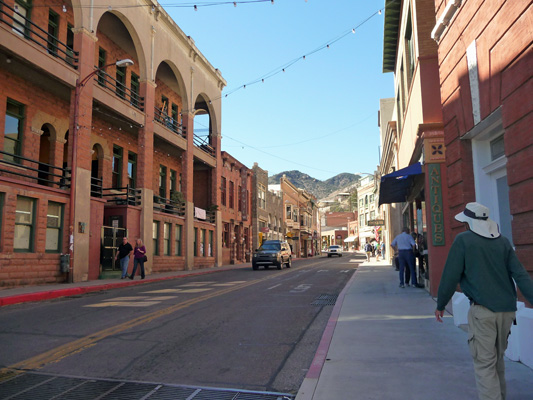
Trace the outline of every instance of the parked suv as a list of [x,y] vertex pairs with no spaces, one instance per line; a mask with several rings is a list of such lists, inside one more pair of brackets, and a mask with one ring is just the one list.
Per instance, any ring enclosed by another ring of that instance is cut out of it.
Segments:
[[275,265],[280,270],[284,264],[289,268],[291,267],[291,250],[289,245],[286,241],[276,240],[268,240],[263,242],[260,248],[255,250],[252,261],[252,266],[253,270],[257,270],[259,266],[264,266],[265,270],[271,265]]

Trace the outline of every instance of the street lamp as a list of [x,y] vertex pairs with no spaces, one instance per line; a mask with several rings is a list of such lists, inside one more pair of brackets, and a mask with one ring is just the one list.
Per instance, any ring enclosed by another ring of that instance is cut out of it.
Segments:
[[77,154],[77,141],[79,126],[78,127],[79,109],[79,100],[81,91],[85,86],[91,77],[110,66],[115,65],[119,67],[125,67],[134,65],[134,62],[130,59],[123,59],[103,66],[96,69],[80,81],[79,77],[76,81],[75,93],[74,104],[75,102],[73,119],[72,146],[71,173],[71,182],[70,180],[71,189],[69,213],[70,232],[69,241],[69,254],[70,258],[69,275],[69,283],[73,282],[74,243],[74,228],[75,204],[76,182]]

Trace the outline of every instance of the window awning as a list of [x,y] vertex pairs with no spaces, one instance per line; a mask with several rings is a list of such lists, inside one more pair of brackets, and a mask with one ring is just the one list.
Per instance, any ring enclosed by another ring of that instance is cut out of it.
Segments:
[[361,239],[369,237],[375,237],[375,233],[371,231],[367,231],[365,232],[361,232],[359,235],[359,236]]
[[345,239],[344,240],[345,243],[352,242],[356,241],[357,239],[357,237],[355,236],[350,236]]
[[387,204],[405,202],[410,193],[413,186],[414,180],[417,176],[423,173],[421,164],[418,162],[407,167],[388,174],[381,177],[381,181],[379,195],[379,205],[383,204]]

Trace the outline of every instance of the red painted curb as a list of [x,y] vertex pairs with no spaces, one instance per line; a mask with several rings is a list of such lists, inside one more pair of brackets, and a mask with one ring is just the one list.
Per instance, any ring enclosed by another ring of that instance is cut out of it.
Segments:
[[356,270],[344,288],[339,295],[336,303],[332,311],[332,313],[329,319],[312,362],[305,379],[318,380],[319,377],[327,356],[334,332],[346,293],[351,286],[353,280],[356,278],[357,270]]
[[0,297],[0,307],[10,305],[27,302],[35,302],[53,299],[56,298],[83,294],[88,293],[120,288],[134,285],[138,285],[174,279],[178,279],[186,277],[206,275],[219,272],[249,267],[252,265],[244,264],[231,268],[206,270],[193,273],[157,278],[153,278],[146,280],[131,280],[123,282],[119,282],[92,286],[77,287],[53,290],[46,290],[41,292],[29,293],[4,297]]

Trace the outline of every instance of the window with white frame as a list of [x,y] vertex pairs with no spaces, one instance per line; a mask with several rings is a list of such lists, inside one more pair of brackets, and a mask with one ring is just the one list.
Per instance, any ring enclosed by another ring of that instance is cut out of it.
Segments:
[[31,198],[21,196],[17,196],[17,203],[15,215],[14,247],[14,250],[20,252],[32,252],[33,250],[34,227],[35,217],[35,206],[36,200]]
[[63,223],[62,224],[63,216],[63,204],[54,202],[48,202],[47,218],[46,233],[46,246],[45,248],[46,252],[60,252],[61,248],[61,244]]
[[509,189],[507,181],[507,160],[504,147],[505,133],[501,117],[501,108],[482,121],[464,137],[472,140],[473,165],[476,195],[476,201],[490,208],[490,218],[498,223],[501,234],[509,239],[513,243],[511,222],[512,218],[509,199]]
[[258,191],[259,207],[262,209],[266,209],[266,191],[265,186],[264,186],[260,184],[258,186]]

